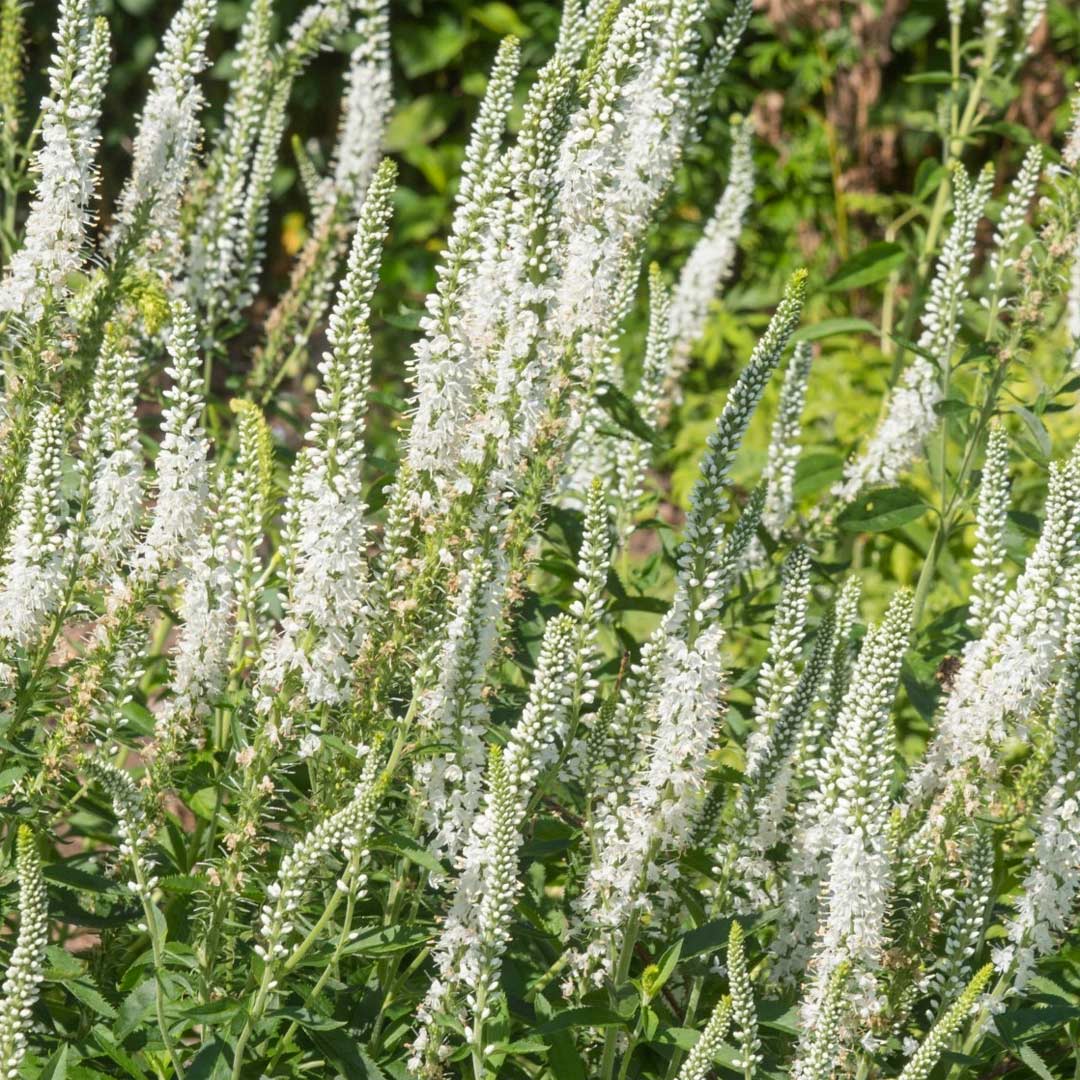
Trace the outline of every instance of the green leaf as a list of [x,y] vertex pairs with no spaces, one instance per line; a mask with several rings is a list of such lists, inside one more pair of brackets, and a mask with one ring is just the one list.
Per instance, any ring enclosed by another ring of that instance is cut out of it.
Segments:
[[196,1023],[207,1023],[218,1025],[235,1013],[240,1007],[240,1003],[232,998],[223,998],[219,1000],[197,1004],[185,1009],[181,1013],[184,1017]]
[[1049,1068],[1039,1054],[1031,1046],[1026,1045],[1019,1047],[1018,1056],[1023,1063],[1042,1080],[1055,1080]]
[[609,382],[601,382],[596,394],[596,401],[615,422],[618,426],[631,433],[654,447],[663,444],[661,437],[640,415],[634,402],[619,389]]
[[641,596],[633,596],[627,595],[613,602],[611,606],[611,611],[638,611],[659,614],[664,614],[670,606],[670,601],[659,597]]
[[876,335],[880,332],[875,325],[864,319],[851,317],[826,319],[818,323],[801,328],[792,337],[792,342],[810,342],[841,334],[866,333]]
[[891,272],[902,265],[906,257],[904,249],[897,243],[882,241],[872,244],[842,264],[825,286],[826,290],[832,292],[848,290],[875,283],[889,276]]
[[558,1013],[550,1020],[534,1029],[536,1035],[548,1035],[579,1027],[599,1027],[620,1026],[624,1024],[624,1019],[617,1013],[601,1006],[581,1006]]
[[54,863],[43,868],[43,875],[47,881],[74,890],[105,894],[119,891],[119,884],[101,875],[90,873],[66,863]]
[[934,412],[940,416],[953,416],[967,413],[973,411],[973,407],[967,402],[959,398],[949,397],[940,400],[934,404]]
[[426,850],[417,846],[414,841],[402,834],[386,830],[376,837],[373,846],[386,850],[393,851],[431,873],[442,874],[444,869],[439,861]]
[[423,95],[397,108],[387,127],[383,142],[387,152],[399,153],[417,145],[430,143],[443,134],[449,123],[445,102],[435,95]]
[[86,968],[85,963],[61,947],[54,945],[49,945],[46,951],[48,966],[45,973],[45,978],[50,981],[58,981],[81,978]]
[[68,1043],[63,1043],[48,1060],[39,1075],[38,1080],[65,1080],[68,1069]]
[[338,1020],[312,1012],[308,1008],[296,1007],[284,1007],[267,1012],[267,1016],[283,1018],[295,1022],[309,1031],[326,1031],[344,1027],[347,1022]]
[[952,74],[942,71],[940,72],[922,72],[904,76],[904,81],[911,84],[922,85],[939,85],[943,86],[952,84]]
[[642,984],[648,1001],[652,1000],[661,989],[674,971],[680,959],[684,939],[680,939],[667,949],[657,964],[646,968],[642,978]]
[[231,1048],[221,1040],[215,1038],[201,1048],[195,1058],[185,1072],[186,1080],[226,1080],[231,1074]]
[[780,1002],[767,1001],[759,1003],[757,1007],[760,1024],[764,1027],[779,1031],[791,1036],[797,1036],[800,1032],[798,1008]]
[[498,0],[469,8],[467,14],[487,29],[500,36],[513,35],[522,39],[530,36],[531,30],[519,17],[511,6]]
[[586,1080],[587,1076],[584,1063],[572,1037],[567,1032],[558,1032],[551,1035],[547,1057],[551,1075],[562,1080]]
[[1020,417],[1032,439],[1043,463],[1048,461],[1052,453],[1050,437],[1045,426],[1040,418],[1028,409],[1019,405],[1013,405],[1011,411]]
[[151,977],[140,983],[125,999],[120,1007],[114,1033],[117,1039],[123,1042],[143,1021],[153,1008],[157,991],[155,979]]
[[657,1034],[655,1041],[663,1045],[673,1045],[683,1051],[690,1051],[700,1038],[700,1033],[697,1029],[681,1027],[668,1027],[660,1030]]
[[412,948],[428,940],[429,936],[426,932],[406,924],[399,924],[374,930],[360,936],[353,941],[342,951],[343,956],[356,953],[368,955],[389,955]]
[[926,158],[920,165],[916,173],[914,188],[914,199],[918,202],[926,198],[935,191],[942,181],[948,174],[947,168],[938,161],[932,158]]
[[110,1020],[116,1019],[118,1014],[115,1008],[105,999],[96,986],[86,980],[75,980],[65,983],[66,987],[73,996],[100,1016]]
[[448,15],[442,17],[434,27],[428,27],[421,33],[396,35],[394,42],[395,48],[400,58],[404,74],[411,79],[442,69],[458,56],[470,38],[465,29]]
[[1080,1008],[1064,1005],[1035,1008],[1021,1008],[1009,1011],[995,1018],[995,1025],[1003,1038],[1010,1042],[1029,1041],[1074,1020],[1080,1018]]
[[346,1033],[339,1030],[328,1031],[313,1030],[309,1033],[312,1040],[327,1059],[335,1065],[348,1080],[386,1080],[386,1075],[371,1057],[367,1050]]
[[118,1045],[111,1030],[102,1024],[96,1024],[92,1031],[92,1041],[108,1057],[125,1072],[136,1080],[145,1080],[145,1075],[137,1062]]
[[930,509],[918,492],[903,486],[895,487],[874,489],[865,493],[845,508],[837,518],[837,524],[840,529],[850,532],[883,532],[898,528],[920,518]]
[[521,1054],[543,1053],[547,1051],[548,1045],[544,1040],[525,1038],[508,1043],[502,1042],[496,1043],[493,1054],[507,1056]]
[[198,790],[188,799],[188,804],[193,813],[202,819],[207,821],[212,820],[217,802],[217,787],[209,786]]
[[733,919],[728,917],[710,921],[688,932],[683,936],[681,954],[683,958],[687,959],[714,951],[727,945]]
[[0,771],[0,791],[3,791],[14,785],[27,771],[23,766],[11,766]]
[[829,452],[809,453],[801,458],[796,466],[793,494],[796,499],[801,499],[814,494],[830,486],[842,478],[844,462],[837,454]]

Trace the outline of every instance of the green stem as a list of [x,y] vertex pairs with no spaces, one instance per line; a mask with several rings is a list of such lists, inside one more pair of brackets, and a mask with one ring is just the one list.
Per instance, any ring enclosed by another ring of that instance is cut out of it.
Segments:
[[165,1013],[164,958],[164,940],[159,931],[157,919],[157,912],[151,900],[146,878],[139,857],[132,858],[134,873],[150,939],[155,975],[155,1007],[157,1023],[164,1045],[177,1080],[182,1080],[185,1074],[176,1048],[169,1031]]
[[[613,1007],[618,1005],[618,993],[628,978],[640,925],[639,915],[636,910],[629,920],[622,943],[616,967],[611,997]],[[612,1080],[618,1044],[618,1028],[612,1025],[606,1031],[600,1074],[601,1080]]]

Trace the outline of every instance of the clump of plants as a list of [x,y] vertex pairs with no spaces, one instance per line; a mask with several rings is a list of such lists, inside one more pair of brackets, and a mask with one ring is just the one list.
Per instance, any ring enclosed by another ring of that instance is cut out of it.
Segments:
[[[1052,463],[1046,418],[1064,407],[1080,342],[1080,125],[1057,147],[1033,145],[1004,185],[964,161],[975,136],[992,136],[1001,87],[1015,78],[1043,12],[1038,2],[948,3],[951,69],[938,78],[941,153],[893,236],[842,265],[829,287],[884,287],[878,332],[895,369],[880,410],[839,468],[821,470],[801,454],[804,405],[814,393],[814,343],[831,330],[803,319],[818,283],[796,273],[730,383],[681,523],[658,519],[656,464],[673,402],[755,207],[751,124],[733,120],[725,190],[683,265],[644,264],[653,226],[749,29],[750,1],[634,0],[566,4],[556,45],[518,107],[521,49],[511,38],[498,49],[462,165],[453,219],[408,361],[409,400],[391,462],[369,440],[381,251],[394,222],[395,166],[380,150],[394,104],[385,5],[317,0],[281,31],[270,0],[247,5],[223,116],[203,129],[212,0],[182,0],[161,45],[117,200],[104,208],[97,199],[100,109],[114,46],[92,0],[60,0],[48,94],[32,121],[21,96],[22,7],[0,3],[0,128],[6,208],[0,311],[4,371],[0,457],[0,764],[6,972],[0,999],[2,1077],[271,1077],[790,1078],[1070,1075],[1080,1035],[1080,977],[1072,928],[1080,882],[1080,451]],[[274,178],[294,83],[321,51],[352,45],[336,144],[324,161],[300,151],[310,222],[288,286],[272,307],[260,303]],[[732,479],[748,428],[767,394],[775,402],[765,463],[751,489]],[[901,545],[918,555],[911,587],[882,592],[873,564]],[[945,575],[969,600],[943,612],[931,602]],[[316,387],[300,410],[282,388],[306,374]],[[1023,512],[1013,512],[1012,476],[1023,474]]]

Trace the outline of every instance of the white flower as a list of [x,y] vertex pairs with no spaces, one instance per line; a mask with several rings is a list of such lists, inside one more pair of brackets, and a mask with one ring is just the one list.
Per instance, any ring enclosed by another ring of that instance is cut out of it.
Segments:
[[801,416],[805,402],[813,354],[809,344],[801,343],[795,347],[784,378],[775,420],[772,427],[763,478],[767,485],[766,504],[762,519],[765,527],[774,539],[779,539],[794,505],[794,489],[795,473],[800,453]]
[[42,411],[32,438],[15,514],[14,525],[5,555],[0,583],[0,640],[24,647],[30,647],[46,619],[60,604],[66,579],[61,530],[64,504],[60,492],[63,439],[63,420],[58,410],[50,405]]
[[955,171],[955,203],[953,224],[942,250],[922,317],[923,330],[917,343],[920,351],[891,394],[885,416],[863,453],[847,463],[843,480],[834,487],[834,495],[843,502],[850,502],[867,486],[894,484],[940,420],[935,409],[941,397],[941,373],[949,367],[958,337],[961,307],[967,292],[971,264],[975,253],[976,231],[991,189],[992,174],[984,169],[973,185],[962,168]]
[[87,555],[107,573],[129,552],[142,516],[143,457],[136,417],[139,363],[127,344],[107,338],[97,367],[80,448],[80,470],[89,470],[90,496],[87,533],[84,542]]
[[120,195],[112,231],[108,239],[108,249],[115,253],[137,227],[139,248],[162,262],[167,270],[179,268],[179,208],[202,136],[199,115],[204,97],[195,79],[207,65],[205,45],[215,9],[214,0],[185,0],[165,34],[151,78],[151,86],[134,140],[132,172]]
[[977,802],[984,792],[977,778],[993,778],[997,769],[995,750],[1006,737],[1009,717],[1024,719],[1028,710],[1039,700],[1052,677],[1065,630],[1065,618],[1079,582],[1075,561],[1080,540],[1080,457],[1074,455],[1065,466],[1052,465],[1044,527],[1038,543],[1017,580],[988,621],[982,637],[965,646],[961,665],[939,720],[936,735],[909,784],[911,805],[936,794],[943,805],[954,793],[962,793],[966,802]]
[[386,3],[375,4],[370,12],[361,12],[355,29],[361,40],[350,56],[345,95],[333,167],[333,190],[351,203],[351,217],[359,213],[363,198],[378,165],[382,138],[393,105]]
[[731,125],[733,138],[727,185],[702,235],[684,266],[672,295],[670,321],[674,347],[667,375],[668,386],[676,386],[685,369],[691,349],[700,337],[705,325],[709,308],[719,289],[730,275],[737,251],[737,242],[752,198],[754,179],[750,123],[743,122]]
[[1006,583],[1003,567],[1005,557],[1004,535],[1009,505],[1009,447],[1007,434],[1002,427],[992,429],[988,439],[980,486],[975,526],[976,539],[972,562],[976,570],[971,592],[969,624],[974,630],[983,627],[994,619],[1004,599]]
[[172,303],[172,329],[167,344],[172,366],[165,370],[174,383],[165,393],[167,405],[162,418],[162,439],[155,463],[155,500],[148,534],[135,553],[134,562],[139,573],[149,579],[157,575],[171,563],[184,558],[201,530],[209,495],[207,455],[210,448],[200,421],[204,406],[202,366],[197,351],[194,321],[190,309],[181,299]]
[[272,649],[261,679],[271,686],[293,669],[300,669],[309,702],[340,702],[362,632],[368,587],[366,508],[361,498],[364,430],[371,364],[370,307],[376,284],[382,245],[388,226],[395,171],[389,160],[380,169],[366,197],[328,331],[331,348],[318,366],[322,377],[306,445],[295,465],[287,509],[288,521],[286,556],[288,560],[289,594],[282,636]]
[[104,19],[94,19],[92,0],[61,0],[55,50],[49,68],[49,92],[42,102],[41,141],[33,162],[38,178],[24,233],[24,245],[14,255],[0,289],[0,311],[12,312],[30,324],[41,320],[47,296],[65,296],[67,277],[81,267],[90,203],[94,190],[94,160],[99,140],[98,125],[102,96],[109,68],[109,36]]
[[19,923],[17,936],[4,977],[0,1002],[0,1069],[5,1078],[17,1076],[27,1047],[28,1035],[32,1021],[32,1009],[39,995],[40,985],[45,975],[46,950],[49,944],[48,901],[36,839],[28,827],[24,825],[18,828],[16,846],[16,868],[19,890]]

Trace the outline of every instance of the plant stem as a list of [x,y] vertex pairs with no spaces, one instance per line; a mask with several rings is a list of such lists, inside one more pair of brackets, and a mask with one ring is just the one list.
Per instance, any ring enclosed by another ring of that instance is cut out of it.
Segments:
[[177,1080],[182,1080],[185,1074],[176,1049],[169,1031],[165,1013],[164,958],[164,940],[159,932],[156,909],[151,900],[145,874],[138,858],[133,858],[132,863],[151,946],[155,975],[155,1008],[158,1027]]
[[[625,983],[628,977],[639,930],[639,913],[635,910],[628,922],[621,947],[616,967],[612,992],[612,1004],[617,1007],[618,1001],[617,993]],[[618,1027],[611,1026],[606,1031],[600,1074],[601,1080],[612,1080],[618,1043]]]

